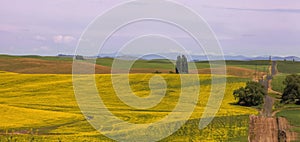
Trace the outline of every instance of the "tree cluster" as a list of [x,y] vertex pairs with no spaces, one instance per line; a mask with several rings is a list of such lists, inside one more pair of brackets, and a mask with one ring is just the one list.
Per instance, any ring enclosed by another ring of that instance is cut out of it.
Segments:
[[299,105],[300,99],[300,75],[294,74],[292,75],[288,75],[284,81],[283,83],[286,87],[285,86],[284,91],[283,93],[281,102],[284,103],[288,104],[289,103],[298,103]]
[[177,56],[176,67],[175,69],[177,74],[187,74],[189,73],[188,69],[188,65],[187,58],[183,55],[181,56]]
[[84,60],[84,57],[80,55],[76,55],[75,58],[77,60]]
[[265,95],[267,95],[267,92],[263,85],[257,82],[251,81],[252,82],[247,82],[245,87],[242,87],[234,91],[233,96],[234,94],[235,99],[238,99],[238,104],[244,106],[256,106],[262,104],[263,104]]

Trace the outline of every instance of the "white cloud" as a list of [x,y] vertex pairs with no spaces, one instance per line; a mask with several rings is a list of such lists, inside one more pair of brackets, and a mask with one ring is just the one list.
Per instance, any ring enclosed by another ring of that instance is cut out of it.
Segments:
[[41,35],[37,35],[33,38],[36,40],[41,41],[46,41],[47,40],[46,37],[40,36]]
[[33,48],[34,53],[35,52],[42,51],[46,51],[50,50],[50,47],[46,46],[41,46],[39,47]]
[[53,37],[53,41],[56,43],[61,43],[63,40],[63,36],[62,35],[58,35]]
[[75,38],[71,36],[64,36],[64,40],[63,38],[64,42],[68,43],[73,41],[74,39],[75,41]]
[[28,30],[28,29],[20,27],[21,26],[6,24],[0,24],[0,31],[3,32],[17,32],[24,31]]
[[53,42],[58,43],[66,43],[64,44],[69,43],[70,43],[75,40],[75,38],[71,36],[67,35],[55,35],[57,36],[53,36]]

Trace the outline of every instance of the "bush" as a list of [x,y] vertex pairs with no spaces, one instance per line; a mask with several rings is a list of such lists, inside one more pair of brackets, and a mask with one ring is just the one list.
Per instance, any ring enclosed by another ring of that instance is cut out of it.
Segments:
[[238,100],[238,104],[244,106],[256,106],[262,104],[263,104],[264,100],[264,96],[267,95],[267,92],[263,85],[257,82],[251,81],[252,82],[247,82],[246,87],[242,87],[234,91],[233,94],[236,100],[237,98]]
[[157,70],[153,73],[156,74],[160,74],[163,73]]
[[294,74],[292,75],[288,75],[283,83],[285,86],[285,88],[283,93],[281,102],[284,103],[288,104],[289,103],[295,103],[299,104],[300,94],[300,75]]

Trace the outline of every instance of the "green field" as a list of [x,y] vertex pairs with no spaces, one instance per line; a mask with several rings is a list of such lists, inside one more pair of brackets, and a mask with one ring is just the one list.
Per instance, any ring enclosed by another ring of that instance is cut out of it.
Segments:
[[299,135],[300,131],[300,110],[298,106],[295,106],[295,108],[291,109],[292,108],[283,110],[276,114],[278,116],[286,118],[293,127],[292,126],[292,130],[298,133]]
[[272,89],[275,91],[279,92],[283,92],[285,87],[285,85],[283,83],[285,79],[288,74],[281,74],[283,73],[279,74],[273,77],[272,83],[271,86],[272,84]]
[[244,68],[255,70],[257,69],[257,71],[263,72],[267,72],[268,68],[268,67],[270,64],[270,62],[266,60],[257,60],[253,61],[226,61],[226,65],[230,66],[234,66]]
[[19,58],[26,58],[39,59],[43,60],[56,61],[73,61],[73,58],[67,57],[50,56],[46,56],[30,55],[22,55],[18,56],[8,55],[0,54],[0,58],[12,59]]
[[[286,76],[290,75],[291,74],[283,73],[279,73],[281,74],[276,74],[278,75],[273,76],[272,83],[272,89],[278,92],[283,92],[285,87],[284,82],[286,78]],[[299,72],[296,73],[299,74]]]
[[278,92],[283,92],[285,87],[285,85],[283,83],[287,75],[294,74],[299,74],[300,72],[300,62],[285,61],[279,61],[278,63],[277,61],[277,66],[278,70],[280,73],[274,76],[272,82],[272,89]]
[[276,64],[278,64],[277,67],[278,65],[278,70],[279,72],[289,74],[300,73],[300,62],[284,61],[280,61]]
[[[100,141],[110,140],[92,128],[81,113],[76,102],[73,91],[71,75],[39,74],[21,74],[2,72],[0,74],[0,102],[2,115],[0,117],[0,129],[1,135],[0,141],[5,141],[9,139],[23,141],[28,141],[32,139],[39,141],[68,140],[81,141],[85,140],[90,141]],[[210,89],[210,75],[200,75],[200,87],[201,91],[197,105],[189,121],[178,131],[161,141],[176,140],[215,141],[246,140],[248,127],[248,114],[257,114],[256,109],[232,105],[235,101],[232,95],[232,91],[242,86],[247,79],[242,79],[234,77],[228,77],[226,92],[221,108],[217,114],[217,116],[209,126],[202,130],[197,129],[200,118],[206,104]],[[157,106],[144,111],[132,108],[124,104],[115,96],[110,79],[110,75],[96,75],[97,86],[107,107],[113,114],[121,119],[134,123],[145,123],[154,122],[165,117],[175,106],[180,91],[178,79],[178,75],[172,75],[162,74],[168,85],[167,94]],[[147,95],[150,91],[147,83],[154,74],[138,74],[134,75],[130,75],[130,80],[131,86],[136,95],[141,96]]]
[[[153,60],[138,60],[134,63],[132,67],[135,68],[153,68],[170,69],[174,69],[174,65],[175,61],[164,59],[155,59]],[[231,66],[243,68],[255,70],[256,68],[258,71],[265,72],[266,72],[270,63],[269,61],[226,61],[226,65],[229,66]],[[114,60],[113,58],[100,58],[98,59],[97,60],[97,64],[105,66],[111,67]],[[195,64],[195,65],[197,68],[198,69],[210,68],[210,65],[208,61],[196,61],[198,62],[190,63],[191,64]]]
[[[172,70],[174,69],[174,65],[173,62],[175,61],[172,61],[164,59],[156,59],[152,60],[139,60],[135,61],[133,65],[132,64],[132,68],[146,68],[163,69],[168,69]],[[107,58],[99,58],[96,60],[96,64],[102,65],[104,66],[111,67],[114,61],[119,59]],[[120,60],[123,62],[129,63],[132,61]]]

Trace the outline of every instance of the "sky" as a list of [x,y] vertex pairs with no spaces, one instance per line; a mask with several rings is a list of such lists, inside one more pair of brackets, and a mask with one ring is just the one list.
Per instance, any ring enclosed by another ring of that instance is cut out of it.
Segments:
[[[300,39],[300,0],[206,0],[174,0],[177,2],[193,10],[205,20],[215,34],[220,44],[225,55],[264,56],[272,55],[275,56],[300,56]],[[81,35],[92,21],[101,14],[124,1],[118,0],[42,0],[2,0],[0,3],[0,54],[25,55],[46,55],[69,54],[74,54],[79,39]],[[192,54],[204,54],[194,46],[190,38],[173,27],[161,23],[147,22],[134,24],[126,27],[113,35],[110,42],[106,44],[101,53],[112,53],[116,52],[127,42],[131,40],[132,36],[138,33],[143,34],[152,34],[175,35],[180,40],[187,43],[188,52]],[[143,48],[146,49],[168,52],[176,52],[171,48],[152,48],[158,44],[151,45],[148,40]],[[146,39],[150,40],[157,39],[150,36],[147,38],[142,38],[142,41]],[[130,15],[130,13],[125,13],[119,16],[121,17]],[[165,45],[171,45],[167,40]],[[163,46],[165,40],[161,40]],[[135,42],[141,45],[144,45],[140,42]],[[186,22],[190,22],[187,17]]]

